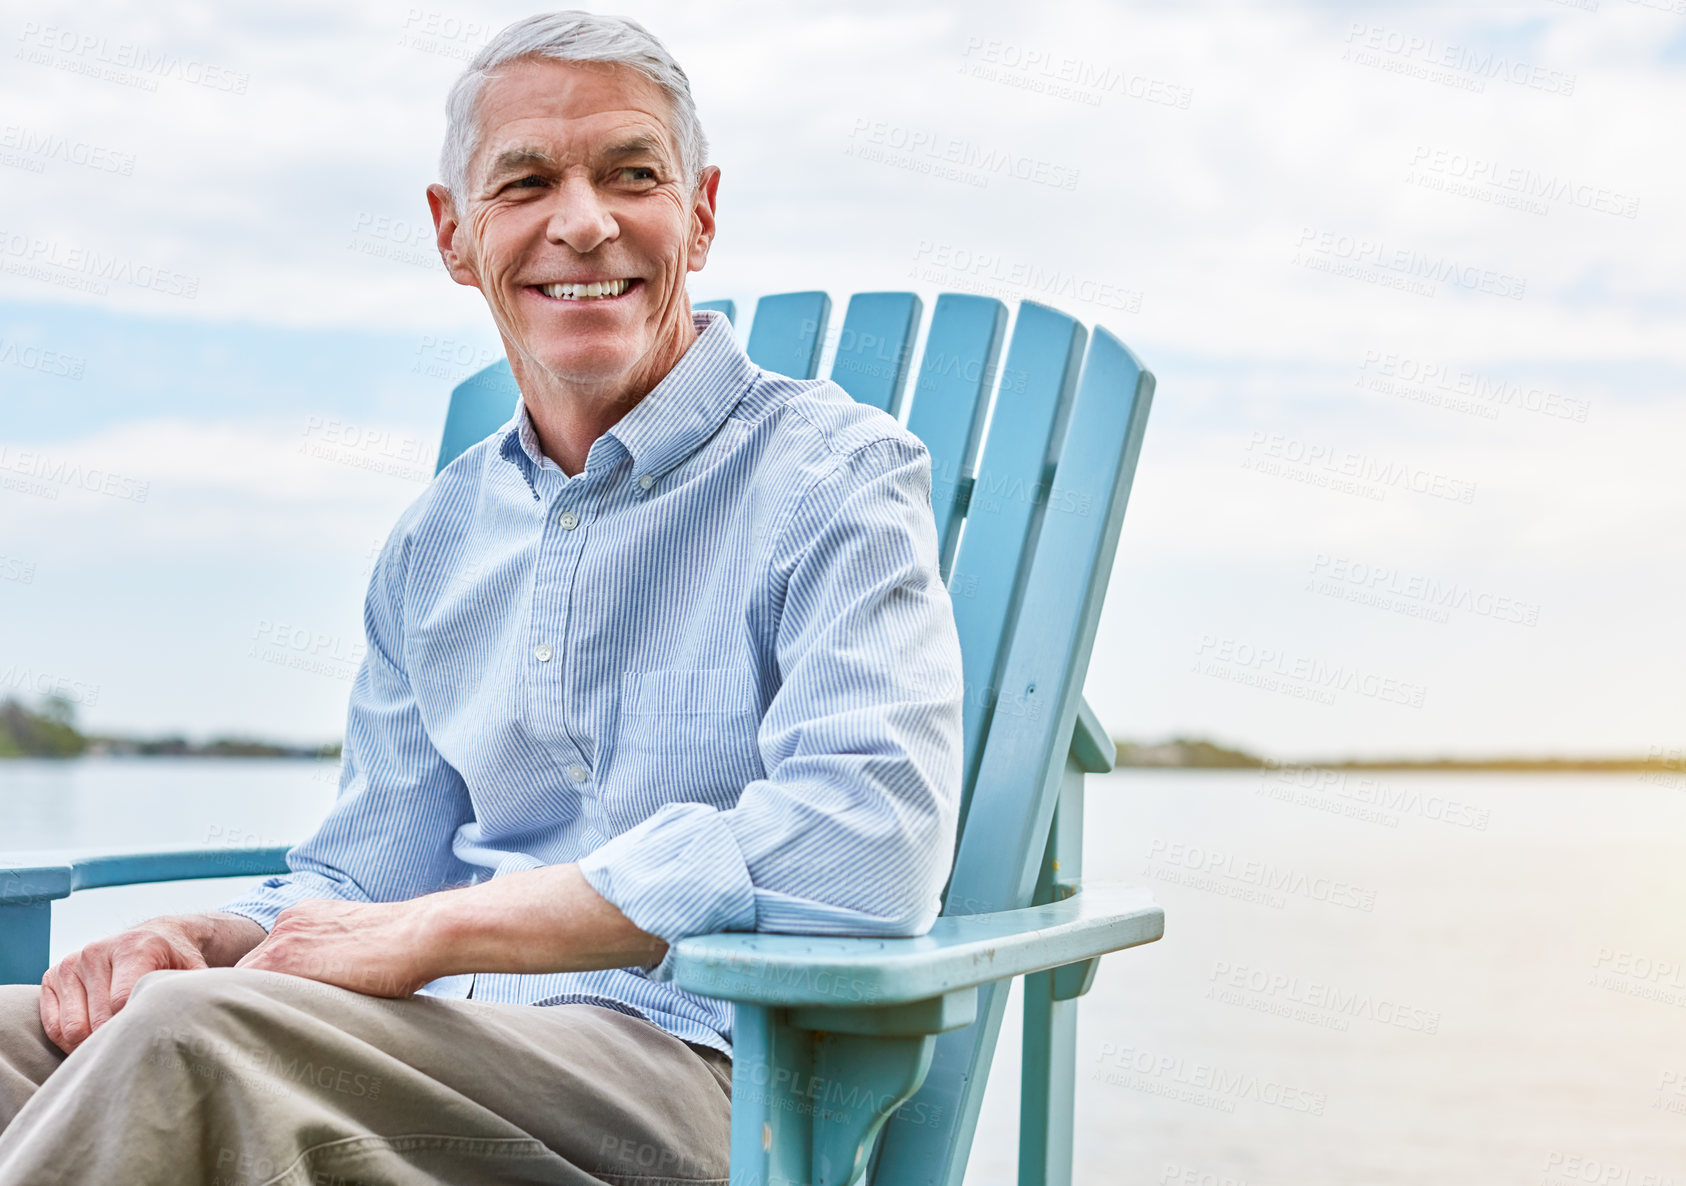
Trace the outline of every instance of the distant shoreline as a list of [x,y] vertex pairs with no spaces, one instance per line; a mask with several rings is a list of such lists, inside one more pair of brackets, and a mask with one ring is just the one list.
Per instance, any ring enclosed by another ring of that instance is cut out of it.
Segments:
[[[1421,758],[1276,760],[1200,738],[1176,737],[1164,742],[1142,743],[1114,739],[1118,769],[1316,769],[1362,771],[1686,774],[1686,750],[1656,746],[1645,757],[1587,758],[1509,756],[1486,758]],[[252,758],[298,760],[339,759],[342,747],[340,741],[314,745],[293,745],[242,737],[223,737],[194,742],[180,735],[150,738],[86,735],[76,728],[70,703],[49,696],[36,711],[9,697],[0,701],[0,759],[149,758]]]
[[1660,773],[1686,774],[1686,754],[1680,749],[1667,750],[1660,746],[1644,757],[1588,758],[1507,756],[1487,758],[1418,758],[1277,760],[1195,738],[1176,738],[1166,742],[1146,744],[1117,740],[1116,767],[1123,769],[1312,769],[1393,772]]
[[339,758],[341,751],[340,741],[319,745],[294,745],[237,736],[219,737],[197,742],[180,735],[146,738],[91,735],[77,729],[73,702],[61,696],[46,696],[36,710],[26,706],[13,696],[0,699],[0,759],[20,758],[61,760],[82,757],[212,757],[306,759]]
[[1179,770],[1202,771],[1260,769],[1342,770],[1392,772],[1454,773],[1458,772],[1529,773],[1670,773],[1681,775],[1686,782],[1686,767],[1679,761],[1636,759],[1559,759],[1499,758],[1487,760],[1446,760],[1306,761],[1261,762],[1257,767],[1232,764],[1174,764],[1119,761],[1114,768],[1122,770]]

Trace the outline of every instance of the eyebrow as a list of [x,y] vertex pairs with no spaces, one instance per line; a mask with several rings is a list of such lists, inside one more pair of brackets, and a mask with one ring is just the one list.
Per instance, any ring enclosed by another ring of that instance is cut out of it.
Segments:
[[546,150],[533,146],[515,146],[504,150],[497,155],[490,164],[486,175],[489,180],[503,174],[534,166],[555,167],[556,158]]
[[[510,173],[533,167],[556,168],[558,163],[556,157],[546,149],[535,145],[517,145],[503,150],[490,162],[486,176],[488,181]],[[639,156],[660,158],[664,155],[660,144],[649,137],[638,135],[607,147],[600,152],[603,159],[613,160]]]

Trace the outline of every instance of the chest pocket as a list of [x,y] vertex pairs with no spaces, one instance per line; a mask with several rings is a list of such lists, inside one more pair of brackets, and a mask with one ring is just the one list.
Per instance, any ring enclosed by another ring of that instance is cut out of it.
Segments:
[[734,805],[745,784],[765,776],[756,739],[760,724],[760,707],[753,669],[747,668],[679,669],[624,673],[621,686],[610,808],[624,826],[650,815],[664,802],[689,801],[724,808]]

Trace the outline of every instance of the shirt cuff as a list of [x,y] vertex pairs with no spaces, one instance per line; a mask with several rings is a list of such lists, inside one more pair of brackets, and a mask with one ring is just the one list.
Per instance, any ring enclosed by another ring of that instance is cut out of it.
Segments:
[[300,902],[313,899],[360,900],[347,897],[342,884],[320,874],[304,871],[269,877],[250,893],[215,908],[217,912],[237,914],[257,922],[268,932],[272,929],[277,917],[283,910]]
[[695,803],[668,803],[637,825],[616,836],[577,863],[588,884],[641,929],[665,941],[669,946],[662,960],[639,969],[653,982],[671,981],[678,940],[694,935],[756,929],[756,893],[743,855],[728,824],[715,808]]

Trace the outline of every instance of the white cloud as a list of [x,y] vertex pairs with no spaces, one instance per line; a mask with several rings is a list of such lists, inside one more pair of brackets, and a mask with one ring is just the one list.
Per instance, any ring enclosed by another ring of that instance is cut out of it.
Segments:
[[[840,299],[850,291],[910,287],[927,296],[973,282],[1048,301],[1115,330],[1159,373],[1160,387],[1114,589],[1145,569],[1179,581],[1193,566],[1241,581],[1334,549],[1454,577],[1492,573],[1561,606],[1584,604],[1554,643],[1563,680],[1612,679],[1600,622],[1637,632],[1631,597],[1600,587],[1636,555],[1648,581],[1676,582],[1683,495],[1670,456],[1682,416],[1681,161],[1666,145],[1686,84],[1658,49],[1679,21],[1632,4],[1583,11],[1543,2],[1514,9],[1063,5],[856,5],[847,16],[769,3],[618,6],[666,39],[691,74],[723,179],[720,242],[691,289],[700,299],[823,286]],[[0,275],[0,297],[313,329],[361,328],[488,338],[484,304],[432,264],[421,190],[433,178],[446,87],[484,33],[527,11],[508,4],[360,9],[307,4],[264,15],[183,4],[42,6],[28,20],[224,66],[249,78],[241,95],[165,76],[149,91],[72,73],[98,55],[49,54],[54,65],[15,60],[0,83],[9,124],[133,155],[132,177],[47,160],[41,172],[7,168],[6,245],[42,241],[194,277],[194,300],[116,282],[97,299],[17,274]],[[15,537],[42,551],[67,532],[111,549],[221,547],[249,532],[288,548],[327,538],[349,555],[413,496],[414,484],[299,454],[300,422],[170,422],[90,430],[60,450],[113,467],[142,456],[168,514],[91,515],[77,503],[30,502]],[[1477,484],[1469,506],[1393,488],[1378,502],[1240,468],[1253,432],[1318,443]],[[1508,406],[1492,417],[1358,385],[1363,362],[1393,355],[1587,404],[1584,423]],[[1167,702],[1168,717],[1237,735],[1311,738],[1329,723],[1195,683]],[[1468,649],[1396,615],[1370,614],[1355,652],[1377,664],[1426,665],[1446,687],[1468,673]],[[1638,658],[1619,694],[1646,708],[1585,723],[1584,737],[1638,744],[1683,704]],[[1395,35],[1469,50],[1447,85],[1402,74],[1428,57],[1385,50]],[[1285,602],[1259,629],[1310,644],[1331,619],[1328,605]],[[1401,275],[1386,263],[1467,269],[1412,294],[1371,282]],[[992,157],[1078,180],[1070,191],[988,170]],[[1519,744],[1552,744],[1562,729],[1525,716],[1508,726]],[[1542,699],[1542,680],[1515,667],[1482,674]],[[1375,741],[1419,739],[1426,720],[1376,724]],[[1481,717],[1432,718],[1433,736],[1462,739]],[[1483,54],[1522,64],[1521,83],[1482,73]],[[986,185],[938,177],[945,148]],[[1536,196],[1537,213],[1458,192],[1522,200],[1492,175]],[[1122,630],[1132,595],[1115,595],[1104,640]],[[1047,94],[1064,74],[1099,102]],[[1246,589],[1212,589],[1246,619]],[[1384,49],[1356,62],[1375,28]],[[1357,262],[1369,281],[1329,271]]]

